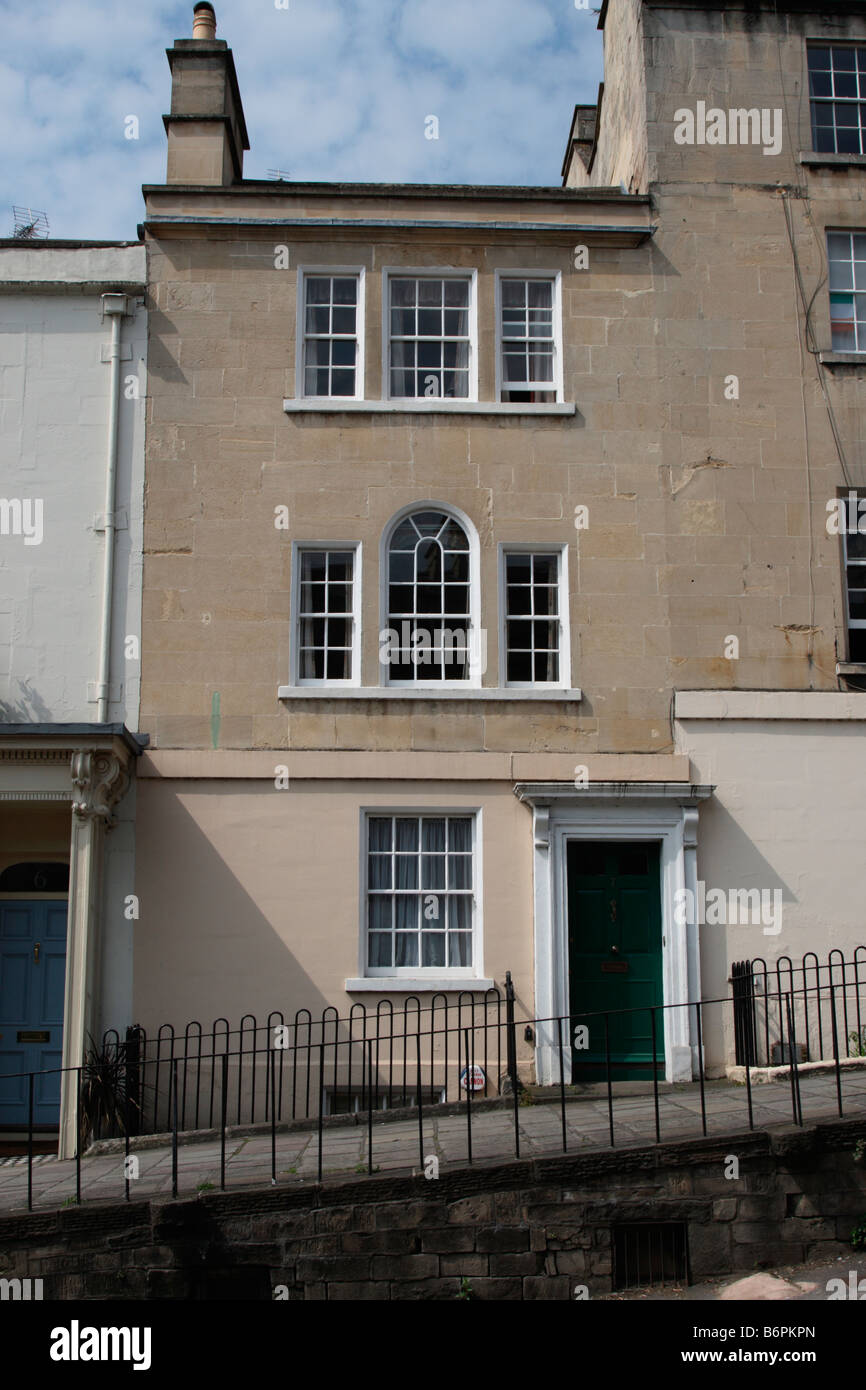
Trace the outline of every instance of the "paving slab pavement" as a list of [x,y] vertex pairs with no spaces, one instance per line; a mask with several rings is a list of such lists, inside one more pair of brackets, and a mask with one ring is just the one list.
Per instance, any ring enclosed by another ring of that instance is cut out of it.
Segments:
[[[423,1153],[419,1143],[418,1116],[383,1121],[378,1111],[373,1124],[372,1171],[408,1174],[421,1169],[427,1156],[435,1155],[442,1170],[467,1166],[467,1126],[465,1114],[440,1114],[432,1107],[423,1111]],[[325,1126],[322,1138],[322,1169],[325,1182],[368,1172],[366,1118],[346,1116],[346,1124]],[[226,1189],[270,1183],[271,1179],[271,1131],[258,1130],[247,1135],[229,1134],[226,1140]],[[562,1153],[562,1111],[557,1100],[517,1106],[521,1158],[531,1158]],[[565,1104],[567,1152],[610,1150],[607,1101],[596,1097],[568,1097]],[[279,1131],[275,1140],[278,1185],[317,1181],[319,1157],[316,1130]],[[179,1144],[177,1160],[179,1195],[190,1195],[220,1186],[220,1144],[210,1133],[206,1139]],[[475,1111],[472,1116],[473,1161],[507,1161],[515,1157],[513,1107]],[[704,1095],[708,1135],[742,1133],[748,1129],[746,1086],[725,1082],[709,1082]],[[82,1202],[111,1202],[124,1197],[124,1155],[120,1144],[117,1152],[84,1154],[81,1164]],[[32,1168],[33,1209],[39,1212],[75,1202],[75,1162],[40,1156]],[[660,1095],[661,1140],[701,1137],[701,1090],[696,1083]],[[656,1142],[652,1093],[638,1096],[617,1096],[613,1102],[616,1147]],[[139,1175],[130,1182],[132,1200],[171,1194],[172,1166],[170,1143],[152,1147],[132,1147]],[[790,1086],[778,1084],[752,1088],[755,1129],[793,1122]],[[832,1119],[838,1114],[834,1075],[805,1077],[800,1087],[804,1122]],[[11,1157],[0,1162],[0,1212],[27,1210],[27,1158]],[[844,1115],[866,1114],[866,1075],[849,1073],[844,1079]]]

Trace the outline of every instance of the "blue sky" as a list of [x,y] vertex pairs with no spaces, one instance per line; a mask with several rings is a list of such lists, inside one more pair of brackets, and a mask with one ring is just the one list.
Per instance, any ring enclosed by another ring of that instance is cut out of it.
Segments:
[[[576,9],[574,0],[289,0],[289,9],[276,9],[275,0],[214,0],[219,32],[234,52],[251,145],[245,161],[245,176],[265,178],[272,167],[288,171],[293,179],[424,182],[557,184],[574,103],[595,101],[601,74],[601,40],[592,11]],[[12,205],[26,204],[47,213],[52,237],[133,240],[143,211],[141,185],[165,180],[165,136],[161,118],[170,106],[170,76],[164,50],[177,38],[191,38],[193,5],[137,0],[0,0],[0,122],[3,156],[0,172],[0,236],[12,233]],[[438,116],[439,140],[425,139],[425,117]],[[125,120],[138,117],[139,139],[124,138]]]

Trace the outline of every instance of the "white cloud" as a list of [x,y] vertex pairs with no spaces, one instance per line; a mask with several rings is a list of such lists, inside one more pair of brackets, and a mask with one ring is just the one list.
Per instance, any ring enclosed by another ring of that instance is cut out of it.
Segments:
[[[486,182],[556,184],[574,102],[593,100],[601,73],[600,42],[593,17],[565,0],[292,0],[288,11],[276,9],[272,0],[215,0],[219,34],[233,49],[252,148],[246,158],[246,177],[265,177],[270,167],[288,169],[294,179],[331,181]],[[119,5],[114,0],[40,0],[0,0],[5,59],[0,64],[0,124],[5,152],[0,180],[0,235],[11,230],[11,204],[24,203],[47,211],[54,237],[132,238],[143,213],[140,184],[164,180],[165,144],[162,115],[170,106],[170,76],[163,51],[177,38],[191,37],[192,4]],[[131,113],[140,119],[140,140],[124,140],[124,118]],[[424,118],[439,116],[439,141],[424,139]]]

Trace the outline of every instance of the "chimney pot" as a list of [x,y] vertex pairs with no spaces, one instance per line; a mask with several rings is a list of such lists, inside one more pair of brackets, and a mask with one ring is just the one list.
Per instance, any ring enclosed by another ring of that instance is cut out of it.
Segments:
[[193,29],[192,36],[194,40],[214,40],[216,35],[216,18],[213,6],[209,3],[197,3],[194,8]]

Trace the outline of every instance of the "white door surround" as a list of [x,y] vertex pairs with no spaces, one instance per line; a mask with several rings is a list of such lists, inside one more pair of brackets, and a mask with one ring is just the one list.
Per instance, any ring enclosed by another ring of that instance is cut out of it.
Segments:
[[[674,909],[677,890],[688,888],[697,893],[696,849],[699,802],[713,794],[712,786],[668,782],[592,783],[580,789],[569,783],[518,783],[514,790],[519,799],[533,808],[535,1014],[541,1020],[565,1019],[569,1012],[566,846],[570,839],[660,842],[663,991],[664,1005],[684,1003],[701,997],[698,924],[679,923]],[[666,1007],[664,1017],[665,1078],[669,1081],[690,1081],[697,1072],[694,1009]],[[539,1085],[556,1084],[561,1076],[556,1021],[538,1024],[536,1031],[536,1068]],[[571,1051],[567,1046],[564,1050],[565,1080],[571,1080]]]

